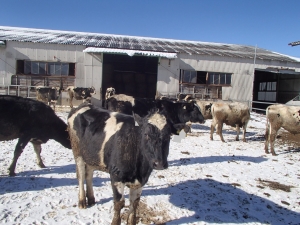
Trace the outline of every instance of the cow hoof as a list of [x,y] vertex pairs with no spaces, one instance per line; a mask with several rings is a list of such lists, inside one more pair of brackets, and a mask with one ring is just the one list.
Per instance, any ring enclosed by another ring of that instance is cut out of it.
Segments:
[[92,206],[95,205],[95,198],[90,198],[92,199],[88,199],[88,206]]
[[15,172],[9,172],[9,176],[13,177],[17,175],[16,174]]
[[87,208],[86,203],[85,201],[79,201],[78,206],[80,209],[86,209]]
[[43,163],[39,163],[41,164],[38,164],[40,168],[46,168],[46,167]]
[[273,153],[272,154],[273,156],[277,156],[279,154]]

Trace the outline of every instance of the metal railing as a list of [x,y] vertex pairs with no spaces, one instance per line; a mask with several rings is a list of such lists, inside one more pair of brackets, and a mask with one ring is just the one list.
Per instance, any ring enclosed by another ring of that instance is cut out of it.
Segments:
[[[3,91],[5,95],[9,95],[20,96],[28,98],[36,98],[36,95],[35,97],[36,89],[35,91],[36,86],[18,85],[0,85],[0,92],[2,96]],[[33,95],[35,96],[32,96]]]

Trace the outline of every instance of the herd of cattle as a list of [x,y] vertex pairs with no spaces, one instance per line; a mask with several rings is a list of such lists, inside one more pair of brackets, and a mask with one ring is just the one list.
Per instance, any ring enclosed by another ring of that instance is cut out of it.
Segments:
[[[55,111],[48,105],[32,99],[13,96],[0,95],[0,141],[18,139],[14,152],[13,161],[8,169],[10,176],[15,176],[15,169],[18,159],[28,142],[32,143],[37,156],[37,162],[40,167],[45,167],[41,158],[41,144],[53,139],[68,149],[72,149],[76,165],[76,171],[79,184],[79,197],[78,208],[85,208],[95,204],[92,182],[94,170],[106,171],[110,174],[114,203],[114,213],[112,224],[121,224],[121,209],[125,206],[124,193],[124,187],[127,186],[130,190],[129,195],[130,203],[127,224],[136,224],[136,213],[143,187],[147,182],[153,169],[159,170],[168,168],[168,155],[171,136],[177,134],[183,129],[188,130],[189,123],[204,123],[206,119],[211,119],[210,139],[213,140],[213,134],[215,129],[223,142],[222,128],[224,124],[235,127],[237,132],[236,140],[239,140],[240,128],[243,128],[243,141],[247,141],[245,137],[247,124],[250,119],[250,112],[249,107],[241,103],[216,102],[202,101],[188,98],[176,99],[163,98],[157,99],[136,98],[122,94],[116,94],[114,88],[108,88],[106,94],[104,107],[97,107],[87,101],[75,108],[70,104],[71,109],[66,123],[56,115]],[[274,143],[278,130],[282,127],[294,134],[300,133],[300,108],[276,104],[268,107],[265,114],[267,118],[265,152],[269,153],[268,149],[270,143],[272,155],[276,155],[274,148]],[[92,88],[88,89],[70,87],[67,92],[76,99],[87,99],[96,91]],[[57,89],[47,88],[37,88],[38,97],[49,104],[54,102],[51,96],[57,97]],[[86,181],[86,192],[83,186]]]
[[[54,111],[58,99],[62,91],[66,91],[64,89],[57,87],[53,87],[37,86],[36,89],[36,99],[40,101],[44,102],[51,106],[52,104],[54,109]],[[96,94],[95,88],[94,87],[88,88],[69,86],[65,89],[68,93],[69,97],[69,103],[71,108],[73,108],[73,97],[77,100],[83,100],[83,102],[90,102],[92,95]]]

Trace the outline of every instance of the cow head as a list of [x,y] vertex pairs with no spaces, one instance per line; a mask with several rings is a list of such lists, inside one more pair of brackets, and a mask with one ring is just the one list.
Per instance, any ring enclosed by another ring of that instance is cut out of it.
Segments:
[[200,108],[196,103],[195,101],[189,101],[191,102],[183,103],[182,105],[181,114],[183,117],[183,121],[181,122],[187,122],[188,118],[190,122],[195,123],[204,123],[205,121],[205,120],[201,112]]
[[115,88],[111,87],[109,88],[107,88],[105,96],[105,100],[106,100],[113,95],[117,94],[116,93]]
[[173,124],[166,118],[166,116],[156,110],[151,110],[148,115],[144,117],[140,117],[136,114],[134,114],[135,121],[137,122],[140,128],[140,132],[141,148],[150,164],[153,169],[160,170],[168,168],[168,163],[167,159],[169,152],[169,147],[172,129]]

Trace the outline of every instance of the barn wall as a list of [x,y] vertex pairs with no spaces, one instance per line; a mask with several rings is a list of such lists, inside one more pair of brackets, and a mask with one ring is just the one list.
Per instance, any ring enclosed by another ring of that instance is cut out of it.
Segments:
[[160,58],[158,68],[158,75],[157,88],[157,92],[161,93],[162,94],[171,93],[175,93],[179,91],[179,61],[178,59],[174,59]]
[[[48,44],[24,42],[16,42],[8,41],[6,48],[0,48],[0,55],[1,59],[0,66],[0,84],[5,85],[11,85],[11,76],[16,74],[16,60],[31,60],[53,62],[61,61],[62,62],[75,63],[75,86],[82,87],[87,87],[94,86],[99,96],[101,84],[102,68],[101,55],[95,55],[86,53],[82,53],[86,46],[74,45],[68,45]],[[97,94],[95,97],[97,98]]]
[[300,70],[300,63],[295,63],[265,60],[256,59],[255,63],[253,58],[251,59],[227,57],[216,56],[180,54],[179,67],[180,69],[202,71],[217,72],[232,73],[232,83],[231,87],[222,87],[222,100],[228,100],[251,101],[252,99],[253,86],[254,76],[254,68],[258,68],[265,69],[268,67],[282,67],[286,68],[295,69],[296,72]]

